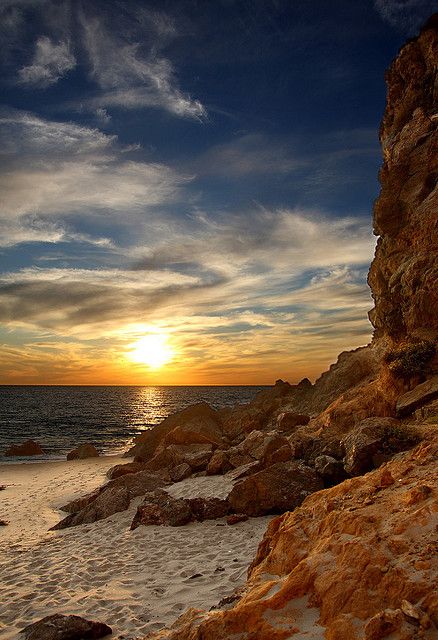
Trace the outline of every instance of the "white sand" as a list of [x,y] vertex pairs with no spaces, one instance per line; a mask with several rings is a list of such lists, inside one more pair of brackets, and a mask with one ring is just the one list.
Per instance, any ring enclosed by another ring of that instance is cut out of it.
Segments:
[[[28,624],[52,613],[73,613],[105,622],[113,628],[114,637],[137,638],[150,631],[171,623],[189,606],[208,609],[245,581],[247,568],[254,555],[270,518],[257,518],[232,526],[225,525],[224,520],[195,523],[182,527],[140,527],[131,532],[129,526],[140,499],[134,500],[128,510],[98,522],[55,532],[48,532],[48,528],[67,515],[56,508],[72,499],[92,490],[104,482],[106,469],[125,460],[107,457],[82,461],[0,465],[0,484],[8,485],[6,490],[0,492],[0,518],[11,522],[7,527],[0,527],[0,637],[6,640],[17,637],[17,632]],[[225,496],[230,484],[221,476],[185,480],[168,489],[176,497]]]

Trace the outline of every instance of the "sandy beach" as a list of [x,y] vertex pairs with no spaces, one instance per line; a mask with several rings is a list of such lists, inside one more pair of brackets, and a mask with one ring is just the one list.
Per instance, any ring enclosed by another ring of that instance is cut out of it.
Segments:
[[[257,518],[232,526],[226,525],[224,520],[209,521],[176,528],[151,526],[130,531],[129,526],[141,498],[132,501],[129,509],[98,522],[55,532],[47,530],[66,515],[58,509],[68,501],[92,490],[105,482],[107,470],[113,465],[130,460],[114,457],[102,457],[97,459],[0,465],[0,485],[6,485],[6,489],[0,492],[0,518],[10,523],[0,528],[0,637],[8,640],[15,637],[24,626],[49,614],[58,613],[76,614],[105,622],[113,628],[114,637],[132,639],[171,623],[189,606],[208,609],[245,582],[246,572],[270,518]],[[213,496],[224,497],[232,485],[222,476],[189,479],[173,485],[167,490],[176,497]]]

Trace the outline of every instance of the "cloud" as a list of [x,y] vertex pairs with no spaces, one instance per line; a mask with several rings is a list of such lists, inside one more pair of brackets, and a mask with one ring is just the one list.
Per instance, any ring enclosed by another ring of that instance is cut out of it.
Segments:
[[48,121],[26,112],[7,111],[0,114],[0,137],[2,144],[0,154],[0,187],[2,194],[0,205],[0,215],[8,220],[22,216],[52,217],[79,214],[89,218],[93,212],[120,213],[138,212],[143,214],[154,207],[177,200],[182,186],[186,184],[189,178],[179,174],[166,165],[130,159],[130,149],[119,144],[116,137],[105,134],[98,130],[67,123]]
[[410,34],[414,33],[435,11],[438,11],[438,2],[434,0],[374,0],[374,4],[375,8],[383,19],[393,27],[405,33]]
[[291,152],[291,145],[287,142],[280,142],[262,134],[252,133],[244,135],[229,142],[211,147],[208,151],[201,155],[192,165],[194,170],[201,175],[207,175],[230,176],[238,178],[247,175],[265,175],[271,173],[287,174],[296,169],[307,165],[307,161],[302,157],[294,157]]
[[25,66],[19,70],[19,79],[22,84],[45,88],[56,83],[71,70],[76,66],[76,60],[70,49],[68,42],[53,43],[47,36],[40,36],[36,43],[34,56],[31,65]]
[[[200,120],[204,119],[208,113],[200,101],[192,99],[190,95],[179,89],[174,68],[170,60],[158,54],[156,47],[150,47],[148,51],[132,38],[139,34],[128,32],[123,39],[117,31],[108,29],[101,18],[82,14],[82,23],[84,34],[84,45],[88,55],[91,68],[91,75],[103,92],[88,101],[92,108],[96,108],[116,106],[127,109],[147,107],[159,107],[177,116]],[[173,33],[171,28],[165,29],[166,22],[158,19],[159,14],[155,14],[156,18],[152,23],[155,30],[154,36]]]

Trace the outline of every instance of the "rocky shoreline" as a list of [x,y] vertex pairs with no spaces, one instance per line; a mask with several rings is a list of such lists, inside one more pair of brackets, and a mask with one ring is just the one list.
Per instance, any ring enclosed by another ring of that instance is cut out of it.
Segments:
[[[117,464],[108,471],[109,482],[60,506],[68,515],[52,527],[53,531],[103,526],[111,529],[112,517],[124,522],[124,536],[147,536],[149,531],[187,531],[187,527],[227,526],[224,518],[249,532],[253,519],[274,515],[250,567],[246,585],[233,594],[228,604],[210,611],[190,608],[169,629],[147,629],[147,640],[281,640],[292,637],[334,640],[432,640],[438,637],[438,570],[436,536],[438,528],[438,406],[437,301],[438,263],[437,116],[436,61],[438,57],[438,15],[433,16],[417,38],[407,43],[387,73],[388,98],[380,135],[385,159],[380,175],[382,190],[374,209],[374,229],[380,237],[368,279],[376,306],[369,316],[376,330],[371,345],[341,354],[337,362],[312,385],[307,379],[294,386],[280,380],[247,405],[215,411],[204,402],[170,416],[159,425],[138,437],[127,455],[134,461]],[[212,482],[222,489],[219,495],[193,494],[194,487]],[[193,487],[183,494],[174,487]]]

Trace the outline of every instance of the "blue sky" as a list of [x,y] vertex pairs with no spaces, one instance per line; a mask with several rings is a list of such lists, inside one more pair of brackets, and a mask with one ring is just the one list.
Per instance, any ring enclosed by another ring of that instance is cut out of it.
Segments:
[[[0,10],[1,67],[0,150],[0,383],[269,383],[281,376],[292,381],[321,372],[341,350],[367,343],[372,331],[365,314],[372,305],[365,281],[374,246],[371,228],[372,203],[378,194],[377,174],[382,159],[377,136],[385,98],[384,72],[402,44],[438,6],[433,0],[295,0],[140,1],[2,0]],[[136,340],[158,333],[165,336],[174,351],[173,363],[159,372],[128,360]]]

